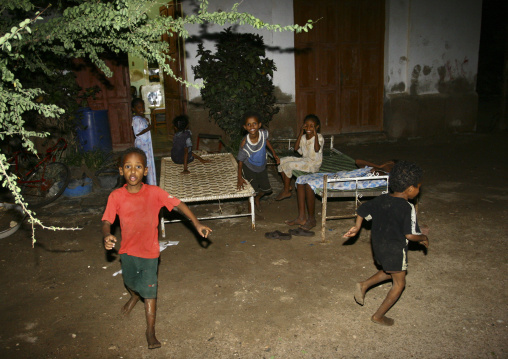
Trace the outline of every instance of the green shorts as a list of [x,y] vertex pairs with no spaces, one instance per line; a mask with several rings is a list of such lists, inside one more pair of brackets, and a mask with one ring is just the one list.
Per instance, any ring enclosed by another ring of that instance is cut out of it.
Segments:
[[159,258],[150,259],[137,257],[126,254],[120,254],[123,279],[126,286],[137,293],[143,298],[149,299],[153,299],[157,298],[157,285],[158,279],[157,274]]

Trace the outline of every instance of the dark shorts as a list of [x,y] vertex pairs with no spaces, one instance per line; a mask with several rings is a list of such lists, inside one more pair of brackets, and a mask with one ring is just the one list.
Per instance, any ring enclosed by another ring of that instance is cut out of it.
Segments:
[[404,248],[400,248],[389,251],[390,250],[375,250],[374,253],[375,261],[382,267],[383,271],[388,272],[394,272],[403,271],[407,270],[407,253],[408,249],[407,246]]
[[267,193],[272,192],[271,186],[269,182],[268,175],[266,167],[262,172],[255,172],[250,169],[244,164],[242,168],[242,172],[243,178],[247,180],[251,185],[256,193],[262,192]]
[[122,273],[125,286],[139,294],[142,298],[151,299],[157,298],[157,286],[158,280],[157,273],[159,258],[149,259],[132,256],[125,254],[120,254],[121,261]]

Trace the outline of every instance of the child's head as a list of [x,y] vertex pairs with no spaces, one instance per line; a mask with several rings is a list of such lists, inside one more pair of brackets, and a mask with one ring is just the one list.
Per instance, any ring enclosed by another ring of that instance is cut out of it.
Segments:
[[[423,174],[423,170],[419,166],[414,163],[406,161],[399,161],[395,163],[393,168],[389,174],[389,185],[391,189],[395,192],[402,192],[406,191],[410,187],[418,188],[421,183],[422,178]],[[418,193],[417,193],[409,198],[414,198]]]
[[250,135],[254,135],[258,132],[262,125],[261,116],[258,112],[250,111],[245,113],[242,119],[243,119],[243,127]]
[[134,98],[131,103],[132,111],[137,115],[144,115],[144,101],[140,98]]
[[142,150],[138,148],[134,147],[130,147],[123,152],[121,157],[121,161],[120,165],[123,166],[127,156],[133,153],[139,154],[142,158],[143,160],[143,164],[146,168],[147,164],[147,158],[146,153]]
[[182,115],[175,117],[173,120],[173,125],[177,132],[181,132],[187,129],[189,122],[188,116],[184,115]]
[[308,114],[304,119],[304,125],[313,123],[314,127],[316,132],[320,132],[320,122],[319,117],[313,114]]
[[138,148],[132,147],[124,151],[121,158],[121,165],[119,168],[120,175],[124,176],[128,186],[136,186],[141,183],[143,177],[147,175],[148,171],[147,162],[147,157],[144,151]]

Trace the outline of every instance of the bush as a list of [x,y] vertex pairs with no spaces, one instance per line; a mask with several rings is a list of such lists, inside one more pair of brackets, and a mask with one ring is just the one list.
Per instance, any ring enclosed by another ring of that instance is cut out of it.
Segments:
[[243,130],[241,120],[244,113],[248,111],[255,111],[261,114],[263,124],[267,126],[279,109],[275,104],[276,100],[274,94],[273,73],[276,69],[273,61],[265,57],[265,48],[262,36],[248,33],[233,33],[231,27],[220,33],[214,54],[209,50],[205,50],[201,43],[198,47],[198,54],[200,58],[197,66],[192,67],[195,74],[195,79],[203,79],[205,87],[201,89],[201,94],[204,104],[209,110],[209,115],[228,136],[232,147],[237,147],[243,134]]

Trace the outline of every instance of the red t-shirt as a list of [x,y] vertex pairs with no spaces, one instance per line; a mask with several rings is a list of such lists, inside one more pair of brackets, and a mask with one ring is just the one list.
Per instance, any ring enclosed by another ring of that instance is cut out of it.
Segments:
[[160,253],[158,238],[158,216],[160,209],[164,206],[170,211],[182,201],[170,195],[158,186],[143,184],[138,193],[129,193],[125,186],[115,190],[109,195],[107,206],[102,219],[112,223],[115,221],[116,215],[118,215],[120,220],[121,234],[122,239],[119,253],[144,258],[158,258]]

